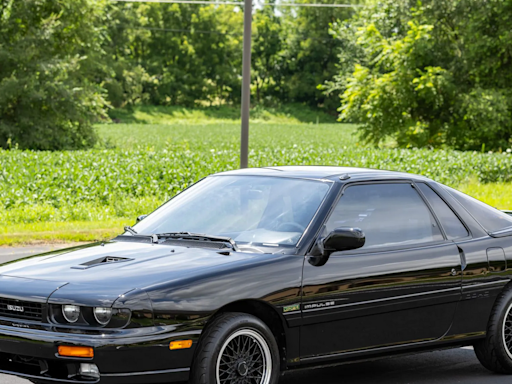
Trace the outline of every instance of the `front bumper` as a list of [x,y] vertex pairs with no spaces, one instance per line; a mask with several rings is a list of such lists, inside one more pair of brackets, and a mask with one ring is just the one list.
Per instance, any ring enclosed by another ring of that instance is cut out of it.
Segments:
[[[116,334],[97,334],[91,335],[57,332],[40,329],[18,328],[14,326],[0,326],[0,373],[15,375],[43,383],[91,383],[114,384],[161,383],[187,381],[194,352],[201,330],[178,330],[174,327],[148,327],[125,330]],[[94,358],[71,358],[58,356],[58,345],[81,346],[94,347]],[[92,379],[77,375],[80,363],[91,363],[97,365],[100,373],[100,379]],[[193,339],[192,348],[180,350],[169,350],[170,341]]]

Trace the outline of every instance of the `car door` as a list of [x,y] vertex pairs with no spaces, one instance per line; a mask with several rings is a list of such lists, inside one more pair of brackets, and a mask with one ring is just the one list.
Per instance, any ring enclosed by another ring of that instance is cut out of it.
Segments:
[[358,227],[365,233],[366,243],[361,249],[333,253],[324,265],[318,267],[306,260],[303,275],[303,324],[301,330],[301,361],[330,358],[349,353],[359,353],[367,349],[384,348],[399,344],[426,342],[440,338],[449,330],[461,293],[461,260],[457,246],[447,239],[432,212],[431,208],[411,182],[351,183],[345,188],[325,224],[325,234],[338,227]]
[[[505,272],[507,268],[506,253],[510,252],[510,246],[506,237],[496,237],[488,236],[488,232],[498,231],[503,228],[511,227],[512,223],[507,216],[462,193],[436,183],[415,183],[430,203],[445,230],[448,239],[452,239],[457,245],[464,261],[463,266],[461,300],[458,306],[456,316],[447,338],[453,339],[484,334],[488,323],[490,314],[498,296],[510,281],[509,277]],[[461,220],[465,223],[465,228],[460,227]]]

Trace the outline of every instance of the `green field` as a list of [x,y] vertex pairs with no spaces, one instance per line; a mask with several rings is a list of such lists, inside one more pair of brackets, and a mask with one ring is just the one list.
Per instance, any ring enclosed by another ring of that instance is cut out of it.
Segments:
[[[122,225],[133,223],[136,216],[149,212],[193,182],[211,173],[238,168],[239,132],[238,109],[225,107],[189,110],[181,108],[148,108],[131,111],[112,111],[115,123],[103,124],[96,126],[102,143],[93,150],[64,152],[0,151],[0,246],[41,241],[84,241],[108,238],[121,231]],[[293,106],[279,110],[259,109],[254,111],[250,139],[250,167],[293,164],[314,164],[356,166],[397,170],[422,174],[463,190],[499,208],[512,208],[510,190],[512,179],[512,155],[505,153],[484,153],[443,150],[376,148],[367,147],[358,143],[355,126],[336,123],[335,118],[304,108]]]

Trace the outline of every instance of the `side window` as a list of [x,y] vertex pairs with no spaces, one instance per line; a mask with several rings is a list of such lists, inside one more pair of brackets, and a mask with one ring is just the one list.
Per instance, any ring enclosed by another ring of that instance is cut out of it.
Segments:
[[430,188],[426,183],[417,183],[417,185],[431,204],[445,231],[448,239],[452,240],[467,237],[469,234],[466,228],[446,203],[439,197],[437,193]]
[[399,183],[391,184],[369,184],[349,186],[344,192],[327,222],[326,229],[330,233],[334,228],[347,226],[361,228],[364,232],[367,239],[363,248],[373,248],[397,245],[412,245],[444,240],[443,237],[430,211],[418,193],[410,184]]

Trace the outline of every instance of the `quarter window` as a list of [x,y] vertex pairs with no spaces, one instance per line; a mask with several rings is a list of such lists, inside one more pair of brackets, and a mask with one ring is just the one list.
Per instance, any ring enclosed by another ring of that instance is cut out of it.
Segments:
[[463,206],[486,231],[490,233],[512,228],[512,217],[476,199],[454,189],[444,186],[454,198],[458,200]]
[[356,227],[362,229],[366,237],[364,248],[371,248],[421,244],[443,240],[443,236],[432,214],[418,193],[410,184],[399,183],[391,184],[369,184],[349,186],[344,192],[327,222],[326,227],[327,233],[338,227]]
[[434,192],[426,183],[417,183],[417,185],[425,196],[432,206],[445,231],[447,238],[451,240],[467,237],[469,234],[466,228],[455,214],[439,196],[436,192]]

